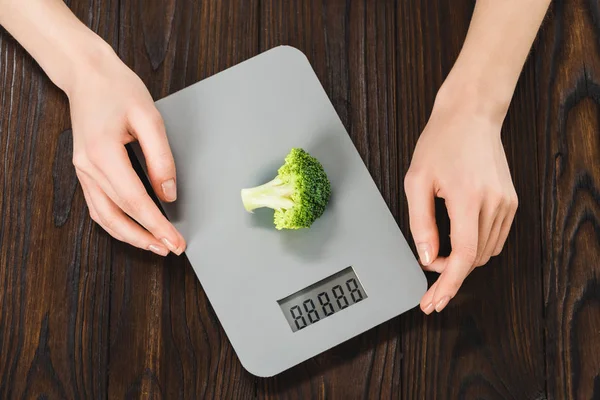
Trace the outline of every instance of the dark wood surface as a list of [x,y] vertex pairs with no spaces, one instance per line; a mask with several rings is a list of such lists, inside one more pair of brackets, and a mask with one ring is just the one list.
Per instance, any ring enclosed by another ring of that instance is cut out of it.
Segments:
[[538,47],[537,62],[538,111],[537,122],[539,181],[542,218],[542,246],[544,286],[544,302],[547,384],[548,395],[554,398],[600,398],[600,122],[599,118],[600,94],[600,3],[595,1],[582,1],[575,4],[559,3],[555,5],[556,18],[549,20]]
[[[599,399],[600,390],[600,1],[571,0],[554,2],[522,74],[503,131],[503,140],[521,205],[503,254],[470,275],[456,298],[443,313],[425,317],[417,308],[271,379],[258,379],[243,370],[185,256],[161,258],[116,242],[91,221],[71,163],[72,146],[68,102],[7,32],[0,32],[0,398],[190,398],[349,399],[360,398],[455,399]],[[72,0],[67,2],[80,19],[107,41],[147,85],[156,100],[280,44],[294,45],[306,54],[403,232],[409,235],[407,206],[402,183],[417,139],[428,118],[437,89],[452,66],[467,31],[474,1],[216,0],[145,1],[139,0]]]

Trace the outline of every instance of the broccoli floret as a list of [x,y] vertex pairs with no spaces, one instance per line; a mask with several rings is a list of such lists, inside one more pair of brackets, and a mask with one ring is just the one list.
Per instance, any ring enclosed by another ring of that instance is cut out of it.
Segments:
[[254,209],[267,207],[274,210],[274,223],[277,230],[309,228],[324,212],[329,200],[331,191],[330,182],[320,162],[301,148],[293,148],[285,158],[285,162],[278,170],[277,176],[272,180],[257,187],[241,189],[242,202],[247,211],[251,213]]

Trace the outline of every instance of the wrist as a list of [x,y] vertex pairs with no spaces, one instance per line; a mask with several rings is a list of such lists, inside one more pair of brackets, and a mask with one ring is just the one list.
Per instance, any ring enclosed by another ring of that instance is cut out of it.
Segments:
[[66,58],[70,68],[63,68],[54,81],[57,86],[61,88],[70,99],[74,92],[94,75],[97,71],[105,69],[109,65],[119,60],[112,47],[100,38],[94,35],[94,37],[89,37],[85,40],[80,40],[80,43],[70,48],[68,56]]
[[456,70],[453,70],[444,82],[436,95],[434,110],[449,110],[454,113],[468,113],[489,121],[491,123],[501,125],[505,119],[513,95],[514,87],[509,84],[502,84],[477,74],[466,74]]

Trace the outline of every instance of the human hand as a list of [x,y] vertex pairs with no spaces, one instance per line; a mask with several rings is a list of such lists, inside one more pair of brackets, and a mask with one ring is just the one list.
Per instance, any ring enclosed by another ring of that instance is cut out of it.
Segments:
[[[422,298],[420,306],[424,313],[440,312],[457,293],[464,280],[474,269],[487,263],[491,257],[500,253],[506,240],[517,209],[518,201],[501,141],[501,121],[480,112],[476,104],[462,104],[444,99],[438,99],[431,116],[417,143],[408,173],[405,178],[405,189],[408,201],[411,230],[423,269],[440,273],[439,277]],[[445,199],[451,226],[451,237],[452,253],[447,257],[438,257],[439,245],[439,235],[435,219],[434,196]]]
[[86,65],[66,91],[70,102],[73,131],[73,160],[92,219],[116,239],[163,256],[171,252],[180,255],[185,249],[185,241],[182,236],[165,217],[154,203],[131,165],[125,145],[137,139],[144,154],[152,187],[159,198],[166,202],[176,201],[176,169],[161,116],[155,106],[152,98],[142,81],[110,50],[98,55],[94,62]]

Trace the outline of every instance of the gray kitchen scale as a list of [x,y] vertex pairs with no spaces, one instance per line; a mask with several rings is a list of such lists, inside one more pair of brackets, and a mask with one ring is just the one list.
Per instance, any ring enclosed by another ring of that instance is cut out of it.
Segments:
[[[256,376],[273,376],[405,312],[418,304],[427,287],[425,276],[307,59],[299,50],[281,45],[160,100],[156,104],[163,117],[177,168],[178,200],[173,204],[162,204],[166,215],[187,240],[186,254],[243,367]],[[294,147],[303,148],[321,161],[331,181],[331,200],[323,216],[309,229],[280,232],[273,227],[273,210],[261,209],[252,214],[244,210],[240,194],[241,189],[258,185],[274,178],[286,155]],[[143,158],[137,148],[137,155],[143,167]]]

